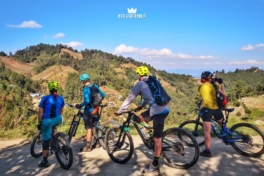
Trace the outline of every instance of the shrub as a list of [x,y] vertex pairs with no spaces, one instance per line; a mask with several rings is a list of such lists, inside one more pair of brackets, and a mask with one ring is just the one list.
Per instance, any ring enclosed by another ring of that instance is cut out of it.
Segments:
[[239,107],[240,106],[240,102],[239,101],[235,101],[237,102],[234,102],[234,106]]
[[241,114],[239,111],[236,113],[236,117],[237,115],[238,117],[242,115]]

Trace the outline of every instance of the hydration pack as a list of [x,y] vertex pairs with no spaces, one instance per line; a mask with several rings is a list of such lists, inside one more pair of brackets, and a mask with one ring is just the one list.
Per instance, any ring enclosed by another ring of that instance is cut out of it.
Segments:
[[147,81],[145,81],[148,85],[151,91],[154,98],[155,103],[160,106],[164,106],[168,104],[170,102],[171,98],[167,93],[161,84],[156,78],[156,76],[152,75],[151,77],[150,75]]

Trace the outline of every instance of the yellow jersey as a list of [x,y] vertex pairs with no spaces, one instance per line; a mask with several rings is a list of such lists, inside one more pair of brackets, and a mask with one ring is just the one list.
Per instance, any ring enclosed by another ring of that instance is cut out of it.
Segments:
[[[209,82],[207,82],[202,85],[201,84],[198,88],[198,92],[199,91],[202,97],[203,103],[203,107],[210,109],[218,109],[218,106],[216,100],[216,92],[214,86]],[[217,82],[216,85],[219,90],[220,85]]]

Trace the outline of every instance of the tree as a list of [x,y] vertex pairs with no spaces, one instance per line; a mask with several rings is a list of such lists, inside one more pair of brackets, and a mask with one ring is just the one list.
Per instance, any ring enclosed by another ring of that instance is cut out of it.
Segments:
[[0,56],[7,56],[5,52],[1,51],[0,54]]

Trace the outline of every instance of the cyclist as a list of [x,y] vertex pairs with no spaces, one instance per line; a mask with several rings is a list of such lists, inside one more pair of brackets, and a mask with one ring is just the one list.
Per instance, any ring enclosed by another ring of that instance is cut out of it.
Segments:
[[[138,95],[141,95],[144,101],[142,106],[149,105],[150,105],[148,110],[142,113],[139,117],[141,121],[145,121],[148,122],[152,120],[153,120],[154,134],[154,158],[152,164],[148,165],[144,170],[143,172],[146,173],[155,171],[159,171],[159,168],[158,163],[162,148],[162,136],[164,125],[165,118],[168,116],[170,110],[168,106],[169,105],[163,106],[159,106],[155,103],[153,103],[154,99],[150,89],[148,85],[145,81],[149,80],[148,79],[149,74],[149,70],[148,68],[144,66],[140,66],[135,70],[138,75],[139,80],[135,86],[133,87],[131,92],[123,103],[122,105],[116,113],[115,111],[115,115],[119,115],[129,107],[129,106]],[[143,117],[144,119],[141,119]]]
[[[90,83],[90,76],[87,74],[83,74],[80,76],[80,80],[83,84],[84,85],[83,89],[83,93],[84,101],[80,104],[76,104],[75,107],[77,108],[81,108],[85,106],[84,111],[84,117],[83,115],[85,125],[86,133],[86,138],[87,142],[86,146],[80,149],[80,152],[89,152],[92,150],[92,146],[91,142],[92,138],[92,129],[94,122],[98,121],[99,119],[99,115],[98,111],[99,107],[93,107],[91,103],[91,99],[90,97],[91,93],[90,88],[91,87],[94,85],[99,91],[103,99],[105,96],[104,92],[96,85]],[[97,143],[96,147],[100,148],[98,140]]]
[[49,145],[52,134],[53,132],[54,136],[57,132],[56,127],[52,133],[52,127],[53,127],[62,123],[62,114],[64,106],[64,98],[58,94],[59,85],[58,82],[52,81],[48,83],[48,88],[50,92],[50,94],[46,96],[42,97],[42,98],[39,104],[38,121],[38,127],[39,131],[41,128],[42,132],[42,140],[43,156],[43,160],[40,162],[39,167],[48,167],[49,163],[47,159],[49,150]]
[[[221,110],[218,106],[216,100],[216,92],[214,87],[211,83],[213,75],[212,73],[208,71],[204,71],[201,75],[201,81],[203,84],[199,86],[198,90],[200,93],[202,97],[203,103],[202,105],[203,107],[201,111],[202,114],[201,117],[203,121],[204,130],[205,136],[204,135],[205,141],[205,150],[200,153],[200,156],[209,157],[213,156],[212,155],[210,150],[211,140],[211,121],[212,117],[220,123],[222,123],[223,119],[223,114]],[[219,90],[219,84],[216,84],[216,85]]]

